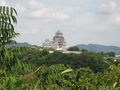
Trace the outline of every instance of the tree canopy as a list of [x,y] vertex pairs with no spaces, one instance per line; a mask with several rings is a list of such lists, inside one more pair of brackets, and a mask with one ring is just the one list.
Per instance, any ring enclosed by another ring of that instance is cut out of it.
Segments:
[[68,50],[69,51],[80,51],[80,49],[78,47],[74,46],[73,47],[69,47]]
[[10,65],[13,64],[14,61],[13,60],[14,56],[13,58],[14,54],[12,49],[12,51],[8,50],[5,46],[7,43],[11,43],[16,42],[12,39],[18,35],[19,34],[15,32],[14,28],[14,24],[18,22],[17,21],[16,17],[17,13],[15,9],[11,7],[0,6],[0,67],[8,66],[8,67],[12,66]]

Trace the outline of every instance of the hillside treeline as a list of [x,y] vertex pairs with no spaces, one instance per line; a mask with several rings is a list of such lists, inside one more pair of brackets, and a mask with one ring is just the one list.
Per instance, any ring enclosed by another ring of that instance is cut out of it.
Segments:
[[56,64],[62,64],[71,66],[73,68],[77,69],[83,67],[89,67],[92,71],[97,72],[99,72],[104,71],[107,66],[105,62],[105,60],[103,54],[99,53],[89,52],[85,52],[81,54],[65,54],[61,52],[57,51],[52,52],[54,53],[49,53],[49,48],[48,50],[46,49],[42,50],[42,51],[38,49],[34,48],[22,48],[25,49],[24,52],[25,53],[22,53],[19,57],[20,60],[25,62],[28,63],[36,65],[34,66],[46,65],[48,66]]

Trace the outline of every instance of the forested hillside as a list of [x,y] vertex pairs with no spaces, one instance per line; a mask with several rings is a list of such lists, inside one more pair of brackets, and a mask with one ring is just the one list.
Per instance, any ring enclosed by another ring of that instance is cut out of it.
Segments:
[[34,47],[34,46],[29,44],[25,42],[26,43],[12,43],[4,45],[8,48],[17,47]]
[[65,54],[61,52],[55,51],[53,52],[55,53],[49,53],[49,50],[46,49],[42,51],[38,49],[34,48],[24,48],[25,50],[20,57],[20,60],[28,63],[33,64],[37,66],[43,65],[47,65],[50,66],[48,65],[61,64],[69,65],[73,68],[79,69],[81,67],[88,67],[94,71],[95,72],[104,71],[105,67],[106,69],[106,64],[105,66],[103,55],[101,53],[85,52],[87,53],[77,54]]
[[96,52],[113,52],[119,55],[120,53],[120,47],[114,46],[107,45],[109,46],[105,45],[93,44],[87,44],[89,45],[84,44],[75,45],[81,49],[85,49],[89,51]]

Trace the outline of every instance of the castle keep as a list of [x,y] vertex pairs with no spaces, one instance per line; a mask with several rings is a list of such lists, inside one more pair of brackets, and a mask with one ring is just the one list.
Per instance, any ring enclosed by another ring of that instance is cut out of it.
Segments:
[[65,51],[66,50],[65,46],[66,46],[65,38],[63,37],[63,33],[62,33],[59,31],[58,30],[55,34],[55,36],[54,36],[52,41],[51,41],[48,39],[45,40],[43,44],[43,48],[52,48],[56,50]]

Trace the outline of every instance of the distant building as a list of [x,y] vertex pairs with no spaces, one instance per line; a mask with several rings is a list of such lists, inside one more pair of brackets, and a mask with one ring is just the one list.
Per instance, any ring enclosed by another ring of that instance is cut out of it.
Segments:
[[120,55],[115,55],[115,57],[120,58]]
[[79,51],[63,51],[63,53],[70,54],[81,54],[83,52]]
[[[65,37],[64,39],[63,33],[62,33],[59,31],[58,30],[55,34],[55,37],[54,35],[53,40],[46,39],[43,44],[43,48],[50,48],[60,51],[62,51],[62,53],[71,54],[80,54],[83,52],[79,51],[67,51],[66,46]],[[49,51],[49,53],[53,53],[53,51]]]
[[51,41],[48,39],[45,40],[43,44],[43,48],[52,48],[56,50],[65,51],[66,51],[65,45],[66,46],[65,38],[63,37],[63,33],[62,33],[59,31],[58,30],[55,34],[55,36],[54,36],[52,41]]

